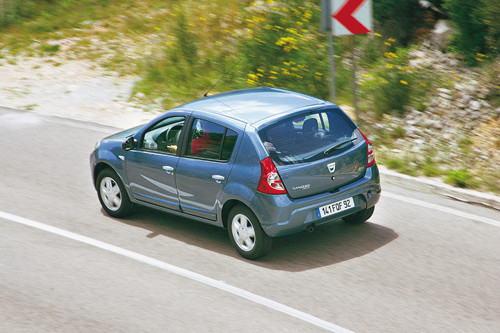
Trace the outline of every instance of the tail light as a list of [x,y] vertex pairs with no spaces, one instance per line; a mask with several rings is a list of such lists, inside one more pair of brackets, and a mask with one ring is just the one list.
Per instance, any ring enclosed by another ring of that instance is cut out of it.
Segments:
[[260,192],[270,194],[286,194],[287,192],[281,179],[270,157],[268,157],[260,162],[261,170],[261,175],[258,186],[257,190]]
[[372,145],[366,136],[360,131],[367,145],[367,167],[370,167],[374,165],[375,163],[375,159],[373,147]]

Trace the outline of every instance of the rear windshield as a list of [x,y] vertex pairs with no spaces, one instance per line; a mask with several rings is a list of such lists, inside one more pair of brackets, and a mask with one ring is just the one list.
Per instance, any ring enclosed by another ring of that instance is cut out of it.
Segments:
[[309,111],[299,115],[288,118],[263,129],[259,133],[261,139],[273,162],[279,165],[284,165],[311,162],[317,160],[336,154],[345,150],[352,146],[358,137],[356,128],[354,124],[343,112],[338,109],[332,109],[314,112]]

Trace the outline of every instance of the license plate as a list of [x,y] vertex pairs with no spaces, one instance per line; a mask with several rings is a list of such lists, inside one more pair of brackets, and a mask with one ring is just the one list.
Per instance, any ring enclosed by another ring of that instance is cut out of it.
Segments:
[[317,208],[317,213],[319,218],[321,218],[335,214],[352,208],[355,207],[354,202],[352,197],[350,197],[343,200],[332,203],[321,207]]

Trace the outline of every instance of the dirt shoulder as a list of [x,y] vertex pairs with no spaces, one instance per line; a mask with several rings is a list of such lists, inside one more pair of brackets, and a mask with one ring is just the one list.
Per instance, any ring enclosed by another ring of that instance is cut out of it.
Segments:
[[160,110],[144,110],[129,100],[136,77],[124,77],[112,72],[107,71],[85,60],[68,60],[52,57],[48,58],[18,58],[15,63],[0,58],[1,69],[0,84],[0,106],[32,111],[41,114],[52,115],[97,123],[122,128],[126,128],[149,121],[158,114]]

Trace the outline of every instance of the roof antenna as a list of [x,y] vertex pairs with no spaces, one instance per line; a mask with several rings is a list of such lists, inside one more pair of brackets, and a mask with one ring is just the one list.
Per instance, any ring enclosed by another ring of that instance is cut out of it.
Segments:
[[214,87],[218,85],[221,80],[225,77],[227,73],[231,72],[234,68],[241,60],[241,57],[237,62],[233,64],[229,70],[223,72],[223,73],[219,79],[213,84],[203,96],[206,97],[207,97],[210,92]]

